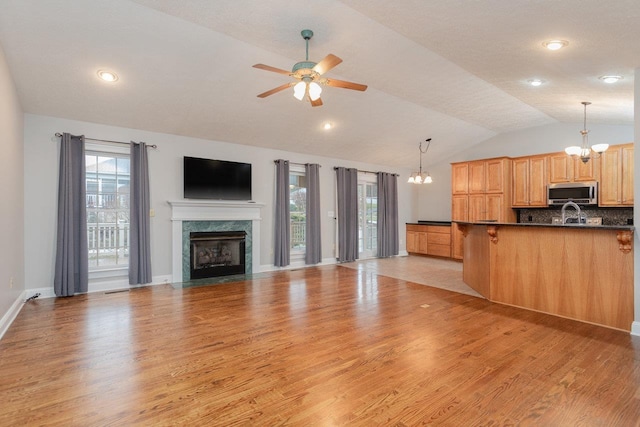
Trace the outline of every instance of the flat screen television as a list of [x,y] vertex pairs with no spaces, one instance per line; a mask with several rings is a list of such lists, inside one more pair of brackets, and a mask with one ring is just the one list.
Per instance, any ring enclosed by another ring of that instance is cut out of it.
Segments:
[[189,157],[184,156],[184,198],[193,199],[238,200],[251,200],[251,164],[227,161]]

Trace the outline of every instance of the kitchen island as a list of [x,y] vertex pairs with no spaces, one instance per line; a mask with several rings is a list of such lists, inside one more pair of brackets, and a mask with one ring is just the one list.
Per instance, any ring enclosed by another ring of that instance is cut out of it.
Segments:
[[489,300],[627,331],[631,330],[633,319],[633,226],[524,224],[488,222],[455,222],[464,235],[463,278],[464,282]]

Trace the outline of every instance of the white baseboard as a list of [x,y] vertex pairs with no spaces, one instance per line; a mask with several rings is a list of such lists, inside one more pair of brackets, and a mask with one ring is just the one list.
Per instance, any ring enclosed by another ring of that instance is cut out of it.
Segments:
[[2,338],[9,328],[19,313],[22,308],[24,304],[25,297],[26,291],[21,293],[8,310],[0,320],[0,339]]
[[[171,284],[172,275],[168,274],[169,275],[161,275],[153,277],[152,283],[137,285],[130,285],[128,282],[128,278],[122,278],[114,280],[93,282],[89,284],[89,289],[88,293],[96,293],[108,291],[112,291],[165,284]],[[52,298],[56,296],[53,287],[47,287],[43,288],[34,288],[25,290],[25,299],[39,292],[39,298]]]
[[640,321],[635,321],[632,323],[631,334],[631,335],[640,336]]

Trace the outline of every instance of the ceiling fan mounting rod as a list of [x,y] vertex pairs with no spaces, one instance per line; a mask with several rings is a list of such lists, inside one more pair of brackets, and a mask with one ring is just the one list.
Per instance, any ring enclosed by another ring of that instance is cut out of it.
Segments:
[[301,31],[301,36],[305,39],[306,43],[306,61],[309,61],[309,41],[313,36],[313,31],[311,30],[306,29]]

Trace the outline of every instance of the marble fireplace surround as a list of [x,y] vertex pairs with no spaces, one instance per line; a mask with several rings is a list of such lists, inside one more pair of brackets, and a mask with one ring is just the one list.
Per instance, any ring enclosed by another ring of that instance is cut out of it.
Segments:
[[[257,273],[260,266],[260,235],[261,209],[265,204],[252,202],[214,201],[206,200],[181,200],[179,201],[168,201],[172,211],[171,219],[172,223],[172,283],[185,282],[189,278],[184,276],[184,260],[183,223],[187,224],[189,228],[196,223],[210,231],[214,231],[218,228],[227,229],[230,222],[250,221],[250,230],[246,230],[251,243],[251,251],[247,257],[250,261],[251,271],[247,264],[247,273]],[[188,251],[185,256],[189,257]]]

